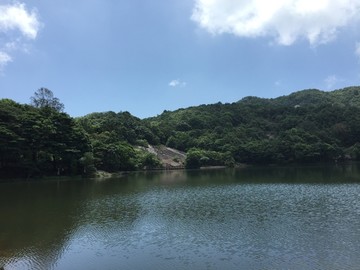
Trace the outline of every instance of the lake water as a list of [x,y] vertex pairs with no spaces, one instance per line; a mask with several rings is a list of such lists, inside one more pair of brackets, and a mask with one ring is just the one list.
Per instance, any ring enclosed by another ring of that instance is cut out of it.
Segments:
[[0,266],[9,269],[146,269],[296,269],[360,269],[360,164],[351,164],[344,166],[272,167],[264,168],[256,167],[241,169],[155,172],[130,174],[119,178],[100,181],[90,180],[43,181],[27,183],[0,183]]

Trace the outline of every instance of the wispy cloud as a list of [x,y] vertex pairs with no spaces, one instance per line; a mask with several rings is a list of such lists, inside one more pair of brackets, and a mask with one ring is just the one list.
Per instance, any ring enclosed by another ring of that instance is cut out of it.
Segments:
[[299,39],[307,39],[312,46],[329,42],[336,38],[339,29],[348,25],[360,17],[360,0],[295,0],[251,0],[245,1],[223,0],[197,0],[193,10],[192,19],[205,29],[214,35],[218,34],[229,33],[241,37],[273,37],[277,43],[283,45],[290,45]]
[[13,4],[1,5],[0,3],[0,32],[5,37],[1,40],[0,47],[0,70],[2,70],[8,63],[12,61],[11,53],[22,48],[26,47],[27,40],[32,40],[36,39],[39,30],[41,26],[36,10],[28,10],[24,3],[14,2]]
[[324,79],[325,86],[327,90],[331,90],[335,88],[337,84],[343,81],[344,80],[340,78],[335,75],[331,75]]
[[177,79],[170,81],[168,85],[171,87],[184,87],[188,84],[187,83],[178,79]]
[[0,72],[9,62],[13,61],[12,60],[11,56],[4,52],[1,52],[0,50]]
[[360,60],[360,42],[357,42],[356,45],[355,50],[355,54]]

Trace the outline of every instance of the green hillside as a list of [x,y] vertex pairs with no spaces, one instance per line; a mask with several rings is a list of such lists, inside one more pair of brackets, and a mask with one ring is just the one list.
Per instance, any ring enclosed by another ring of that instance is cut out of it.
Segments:
[[128,112],[112,112],[94,113],[75,119],[60,111],[63,105],[47,90],[54,103],[48,102],[41,106],[22,105],[7,99],[0,100],[0,177],[14,176],[27,177],[47,175],[91,174],[97,169],[111,172],[155,168],[161,167],[160,161],[154,152],[145,150],[150,145],[164,145],[187,153],[186,166],[192,168],[203,166],[221,165],[232,166],[238,163],[257,164],[300,163],[338,161],[349,159],[360,160],[360,87],[350,87],[344,89],[328,92],[313,89],[296,92],[289,95],[271,99],[252,97],[246,97],[234,103],[202,105],[174,111],[165,111],[160,115],[142,120],[133,116]]
[[305,90],[273,99],[268,99],[253,97],[246,97],[236,103],[204,105],[179,110],[172,112],[165,112],[158,116],[145,120],[150,126],[154,134],[159,138],[160,142],[174,148],[196,154],[197,157],[203,157],[202,165],[212,161],[207,158],[206,151],[216,152],[223,155],[225,159],[222,163],[242,162],[247,163],[270,163],[311,162],[337,160],[348,158],[359,159],[360,119],[360,87],[350,87],[345,89],[328,92],[317,90]]

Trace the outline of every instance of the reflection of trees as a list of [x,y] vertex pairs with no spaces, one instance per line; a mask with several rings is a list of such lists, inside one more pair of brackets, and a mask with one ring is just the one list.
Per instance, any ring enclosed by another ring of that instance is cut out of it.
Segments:
[[330,164],[326,165],[322,164],[309,166],[289,166],[283,167],[273,166],[261,167],[255,166],[239,170],[235,170],[235,177],[239,182],[254,183],[324,183],[322,184],[331,183],[340,183],[357,182],[359,181],[360,163],[353,162],[346,164]]
[[[134,174],[130,177],[141,177],[147,180],[153,184],[157,183],[170,185],[175,184],[180,184],[198,186],[213,184],[224,184],[226,183],[233,184],[234,180],[238,183],[327,183],[352,182],[359,182],[358,176],[360,173],[360,163],[352,162],[351,163],[335,164],[324,164],[303,166],[303,165],[296,166],[296,165],[280,167],[278,166],[252,166],[241,168],[190,170],[169,171],[161,172],[151,172]],[[146,186],[147,183],[140,183]]]
[[74,217],[76,217],[79,209],[78,205],[80,201],[74,198],[79,196],[79,192],[82,187],[81,182],[48,182],[50,183],[15,184],[3,185],[0,192],[1,201],[0,210],[2,214],[2,221],[0,225],[0,264],[5,263],[16,258],[30,258],[34,261],[42,264],[33,268],[47,269],[52,265],[61,254],[72,232],[76,226]]
[[[131,202],[125,202],[127,194],[132,193],[132,187],[125,181],[118,180],[116,185],[112,181],[99,183],[79,180],[79,181],[48,182],[34,183],[2,184],[0,191],[0,211],[1,215],[0,230],[0,266],[13,265],[19,263],[26,263],[31,269],[50,269],[62,255],[72,237],[80,227],[91,222],[102,226],[105,218],[123,226],[131,226],[137,217],[137,206]],[[116,200],[115,194],[124,195],[124,200]]]
[[155,183],[160,184],[171,185],[176,184],[180,184],[186,181],[187,180],[186,171],[182,170],[168,170],[164,171],[155,171],[141,172],[134,174],[131,175],[132,177],[141,178],[145,180],[144,184],[147,185],[145,184],[151,183],[152,186]]

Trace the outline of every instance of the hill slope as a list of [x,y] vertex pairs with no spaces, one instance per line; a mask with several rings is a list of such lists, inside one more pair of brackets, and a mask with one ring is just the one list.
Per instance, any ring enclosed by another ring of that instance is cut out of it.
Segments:
[[[271,99],[247,97],[235,103],[202,105],[174,111],[165,111],[159,116],[141,120],[127,112],[114,112],[94,113],[74,119],[68,115],[49,108],[36,108],[5,99],[0,100],[0,177],[16,176],[21,177],[30,177],[40,175],[56,175],[84,173],[89,174],[97,169],[112,172],[124,170],[131,170],[178,166],[182,166],[184,159],[187,167],[195,168],[200,166],[219,165],[231,166],[237,163],[278,163],[330,161],[348,159],[360,159],[360,87],[349,87],[344,89],[328,92],[313,89],[296,92],[289,95]],[[150,152],[145,149],[156,149]]]
[[335,160],[347,158],[359,158],[360,118],[360,87],[350,87],[340,90],[326,92],[314,89],[300,91],[289,95],[271,99],[252,97],[247,97],[235,103],[225,104],[220,103],[180,109],[173,112],[166,111],[158,116],[143,120],[162,144],[187,152],[195,153],[197,157],[203,160],[200,164],[205,164],[210,162],[215,153],[222,154],[221,163],[233,163],[232,159],[237,162],[256,163],[309,162]]

